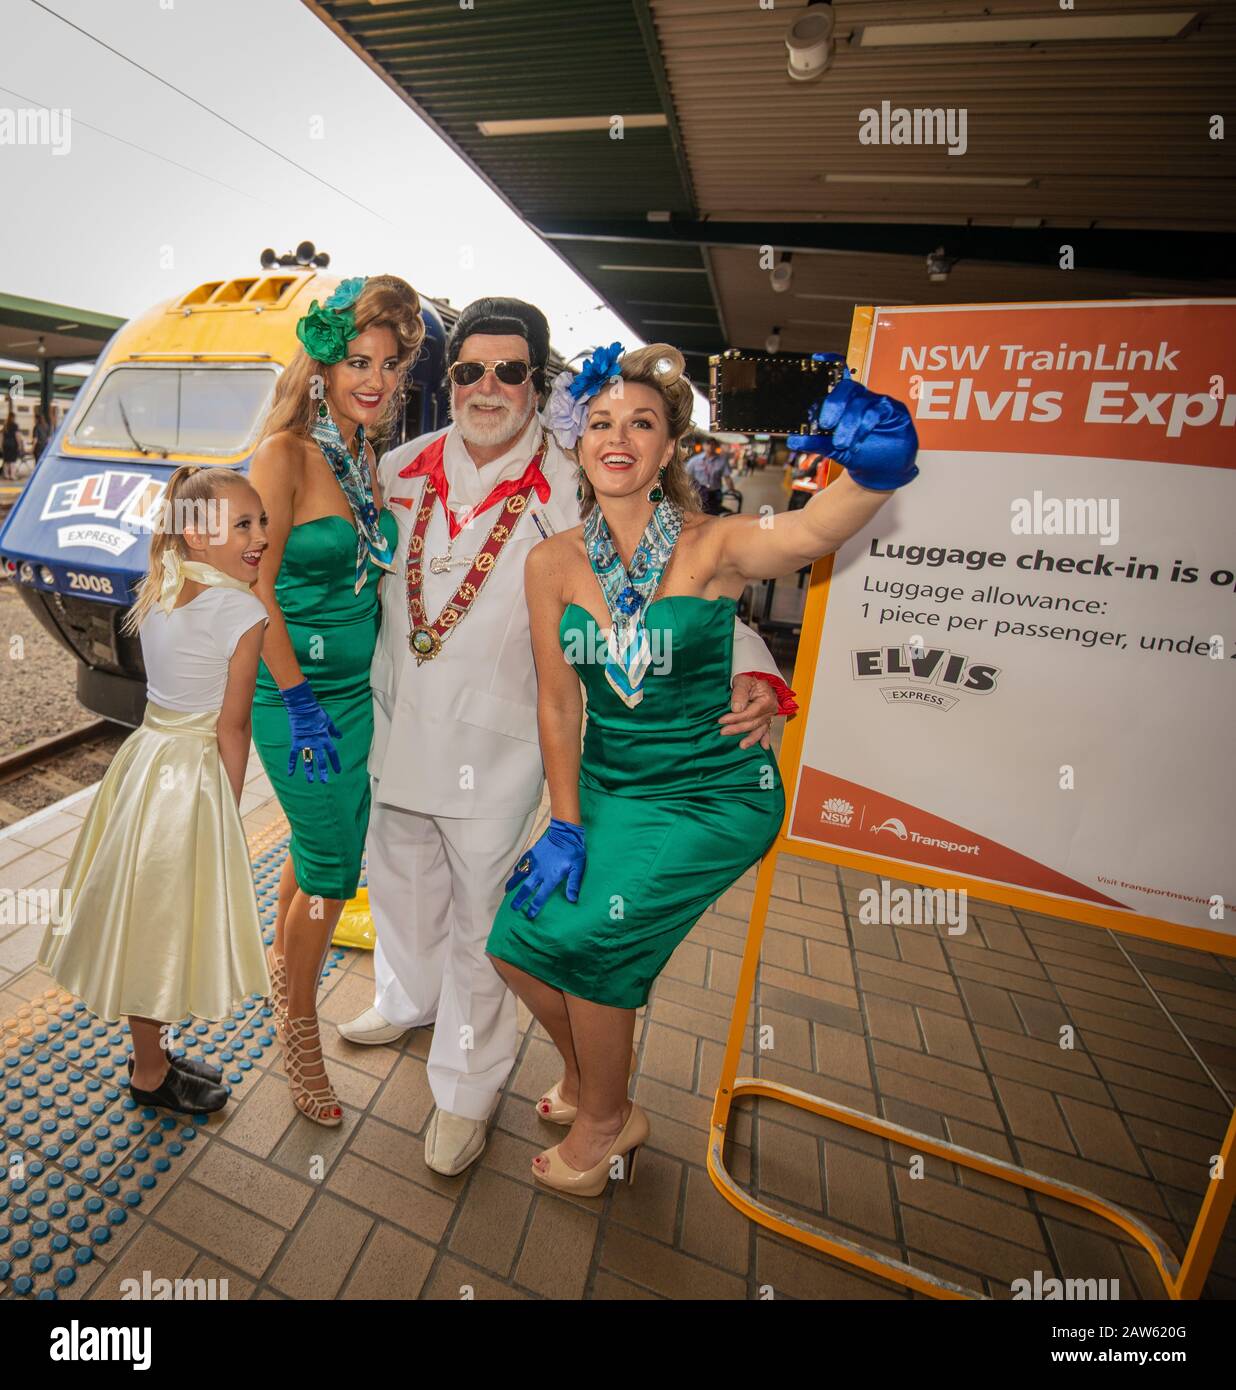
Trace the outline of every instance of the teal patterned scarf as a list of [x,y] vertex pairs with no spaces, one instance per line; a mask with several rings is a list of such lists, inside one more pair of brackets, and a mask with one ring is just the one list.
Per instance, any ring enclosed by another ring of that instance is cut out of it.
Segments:
[[357,454],[355,460],[344,444],[339,430],[323,401],[318,407],[317,417],[310,429],[310,436],[318,445],[329,464],[351,507],[357,534],[357,551],[355,593],[359,594],[367,580],[367,560],[371,558],[378,566],[388,571],[395,570],[394,554],[380,528],[377,510],[374,504],[369,470],[365,460],[365,438],[363,426],[358,424],[356,432]]
[[644,616],[659,585],[682,528],[683,513],[678,506],[665,498],[658,504],[633,555],[629,573],[621,561],[599,504],[594,506],[584,524],[584,538],[590,565],[603,591],[612,622],[605,671],[608,682],[627,706],[633,709],[643,698],[643,680],[652,658]]

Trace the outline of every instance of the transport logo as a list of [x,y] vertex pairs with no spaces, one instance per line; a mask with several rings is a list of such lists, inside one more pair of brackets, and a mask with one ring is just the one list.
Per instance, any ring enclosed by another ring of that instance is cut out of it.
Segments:
[[904,824],[900,819],[891,816],[880,825],[871,827],[873,833],[878,833],[882,831],[888,831],[894,834],[899,839],[904,840],[908,838],[908,833]]

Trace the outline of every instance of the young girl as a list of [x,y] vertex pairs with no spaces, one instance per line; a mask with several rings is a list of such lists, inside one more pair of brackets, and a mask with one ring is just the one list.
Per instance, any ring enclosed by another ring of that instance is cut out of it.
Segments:
[[220,467],[177,468],[167,484],[162,521],[151,540],[150,567],[125,628],[140,631],[149,699],[142,724],[118,750],[94,798],[62,880],[67,910],[45,936],[39,958],[63,987],[80,997],[101,1020],[129,1019],[133,1043],[130,1088],[137,1103],[190,1112],[213,1112],[228,1101],[219,1070],[168,1051],[168,1026],[189,1016],[218,1021],[250,995],[270,991],[245,838],[238,807],[250,748],[250,713],[266,619],[265,605],[251,592],[266,539],[261,499],[245,478]]

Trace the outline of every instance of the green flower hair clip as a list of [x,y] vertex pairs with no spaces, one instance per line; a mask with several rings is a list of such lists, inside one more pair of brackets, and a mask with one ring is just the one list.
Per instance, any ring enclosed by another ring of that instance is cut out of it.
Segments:
[[354,315],[349,311],[363,289],[367,277],[353,277],[343,281],[321,306],[316,299],[311,302],[309,311],[298,320],[296,327],[297,337],[310,357],[326,365],[336,364],[346,356],[348,341],[357,336]]

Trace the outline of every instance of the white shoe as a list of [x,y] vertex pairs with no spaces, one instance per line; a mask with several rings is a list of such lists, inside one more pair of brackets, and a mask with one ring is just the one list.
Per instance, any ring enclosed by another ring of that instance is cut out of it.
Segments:
[[425,1163],[431,1170],[446,1176],[454,1176],[465,1170],[481,1155],[487,1143],[487,1122],[464,1117],[436,1108],[430,1122],[425,1137]]
[[349,1042],[364,1045],[380,1045],[397,1041],[409,1031],[405,1026],[391,1024],[372,1006],[355,1018],[338,1026],[339,1034]]

